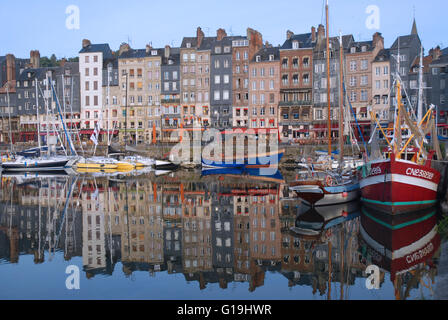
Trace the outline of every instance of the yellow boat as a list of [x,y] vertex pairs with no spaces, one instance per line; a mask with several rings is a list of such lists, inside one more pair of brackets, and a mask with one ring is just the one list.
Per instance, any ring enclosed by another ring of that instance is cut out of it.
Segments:
[[117,165],[117,171],[124,172],[122,171],[127,172],[135,169],[136,166],[134,164],[127,162],[118,162]]
[[118,168],[118,165],[116,164],[110,164],[90,163],[77,163],[76,165],[77,169],[88,170],[114,170]]
[[117,171],[114,169],[96,169],[82,168],[78,168],[75,170],[79,173],[114,173]]

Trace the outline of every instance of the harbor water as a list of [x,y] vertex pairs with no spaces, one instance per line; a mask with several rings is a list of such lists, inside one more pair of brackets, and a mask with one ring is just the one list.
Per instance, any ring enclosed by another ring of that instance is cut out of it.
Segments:
[[[14,175],[2,177],[0,195],[0,299],[176,299],[325,300],[410,300],[446,298],[446,268],[441,265],[448,255],[444,237],[437,232],[419,235],[408,231],[408,225],[418,229],[436,230],[442,215],[436,208],[417,214],[405,221],[393,222],[356,202],[341,206],[311,209],[290,194],[287,186],[294,172],[281,172],[273,178],[255,175],[207,174],[198,170],[161,174],[153,172],[137,175],[119,175],[95,174],[70,176],[56,173],[45,176]],[[398,257],[394,253],[397,237],[404,241],[404,256]],[[378,278],[372,278],[373,287],[368,285],[368,266],[378,267]],[[377,238],[374,231],[384,227],[383,235]]]

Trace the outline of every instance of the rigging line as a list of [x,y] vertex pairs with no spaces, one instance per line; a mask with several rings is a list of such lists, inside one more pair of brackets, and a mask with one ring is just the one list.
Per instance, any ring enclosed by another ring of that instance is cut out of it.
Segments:
[[62,126],[64,130],[66,137],[68,140],[68,142],[72,155],[77,155],[77,154],[72,145],[72,142],[70,136],[68,135],[64,119],[63,118],[60,106],[59,99],[56,94],[56,91],[53,85],[52,80],[50,83],[51,85],[52,93],[56,103],[59,115],[61,120]]
[[[348,99],[348,95],[347,98],[347,100],[349,104],[350,108],[355,120],[358,130],[360,136],[366,151],[367,155],[369,155],[368,152],[367,145],[366,143],[363,135],[355,113],[351,103],[350,99]],[[347,95],[346,89],[345,84],[345,82],[343,85],[344,89],[344,93]]]
[[[48,145],[49,133],[50,123],[49,118],[49,114],[48,110],[47,110],[46,115],[46,119],[47,135],[46,137],[47,141],[47,148],[48,153],[50,153],[50,149]],[[62,140],[59,134],[59,131],[55,129],[55,125],[53,125],[53,132],[58,138],[61,144],[61,146],[65,154],[67,155],[67,151],[62,142]],[[38,83],[38,87],[45,102],[46,109],[49,109],[50,108],[48,98],[46,97],[45,96],[39,84]]]

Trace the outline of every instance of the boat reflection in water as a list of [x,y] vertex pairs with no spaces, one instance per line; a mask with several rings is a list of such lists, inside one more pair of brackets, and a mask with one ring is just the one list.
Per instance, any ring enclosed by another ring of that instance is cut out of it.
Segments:
[[[405,299],[409,297],[409,289],[420,284],[430,287],[434,280],[435,270],[435,258],[441,243],[441,239],[437,229],[437,208],[429,208],[422,211],[400,215],[392,215],[367,207],[363,207],[360,234],[360,248],[366,263],[376,265],[383,271],[390,272],[390,279],[394,286],[396,299]],[[423,277],[429,276],[429,283],[424,283]]]
[[[68,264],[78,265],[82,272],[81,287],[95,288],[100,292],[107,290],[108,296],[115,299],[134,297],[161,299],[219,298],[264,299],[372,299],[372,293],[365,288],[365,271],[368,263],[364,248],[368,245],[359,239],[361,222],[357,203],[311,210],[296,198],[290,198],[291,193],[283,176],[264,176],[252,171],[243,173],[182,171],[161,175],[152,171],[138,176],[126,175],[87,175],[3,176],[0,192],[0,298],[72,298],[67,293],[47,289],[55,281],[54,287],[60,286],[57,270],[63,275]],[[23,287],[16,287],[10,264],[18,264],[27,270],[23,275]],[[363,221],[363,232],[378,243],[383,243],[384,232],[376,234],[368,228],[369,221]],[[422,238],[433,231],[433,216],[419,223],[426,225],[418,228]],[[389,286],[383,286],[373,298],[394,299]],[[90,299],[104,296],[92,296],[91,290],[80,290],[78,297]],[[419,241],[413,232],[399,235],[413,243]],[[43,278],[49,284],[38,291],[38,281]],[[38,268],[27,262],[29,257],[37,264],[41,264]],[[433,240],[433,252],[437,250],[439,244]],[[33,277],[37,271],[42,272],[42,277]],[[31,292],[39,292],[39,296],[33,297]],[[384,271],[392,270],[385,264]]]

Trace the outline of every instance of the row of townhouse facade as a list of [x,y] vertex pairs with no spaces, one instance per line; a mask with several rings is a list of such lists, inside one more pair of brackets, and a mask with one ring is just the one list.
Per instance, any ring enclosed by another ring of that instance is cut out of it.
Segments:
[[[153,48],[150,44],[144,49],[134,49],[123,43],[117,51],[112,51],[108,44],[93,44],[88,40],[83,40],[78,63],[66,63],[52,71],[57,89],[66,106],[74,109],[75,117],[70,116],[70,127],[78,127],[82,140],[88,141],[97,126],[101,129],[101,142],[113,138],[121,142],[134,143],[177,142],[184,131],[192,131],[196,126],[202,129],[215,128],[221,131],[231,129],[274,129],[284,142],[324,142],[328,140],[328,116],[332,120],[331,137],[337,139],[339,123],[339,108],[342,98],[353,121],[355,115],[364,137],[370,137],[373,111],[385,127],[391,118],[394,99],[393,83],[394,75],[399,73],[409,98],[406,102],[415,107],[418,102],[418,83],[422,45],[415,21],[410,35],[398,37],[390,48],[385,48],[384,39],[380,33],[375,33],[370,41],[356,41],[352,35],[330,38],[330,84],[327,83],[327,42],[325,26],[312,27],[310,33],[298,34],[288,31],[283,45],[275,46],[263,41],[262,34],[249,27],[245,36],[228,36],[224,29],[217,30],[216,36],[206,37],[199,26],[194,37],[184,37],[179,48]],[[32,131],[37,123],[32,101],[20,102],[17,83],[23,84],[28,74],[41,74],[41,82],[44,87],[45,72],[38,65],[39,56],[32,52],[29,59],[15,59],[10,55],[0,58],[2,85],[0,91],[0,112],[2,116],[2,142],[9,141],[8,123],[14,130],[13,140],[19,141],[36,139]],[[436,104],[439,123],[446,123],[447,99],[445,80],[447,49],[434,48],[423,59],[424,105]],[[344,75],[344,90],[341,98],[341,67]],[[328,85],[330,89],[330,115],[328,115]],[[74,86],[69,82],[68,77],[73,77]],[[9,95],[10,110],[6,107]],[[46,105],[42,99],[40,106]]]

